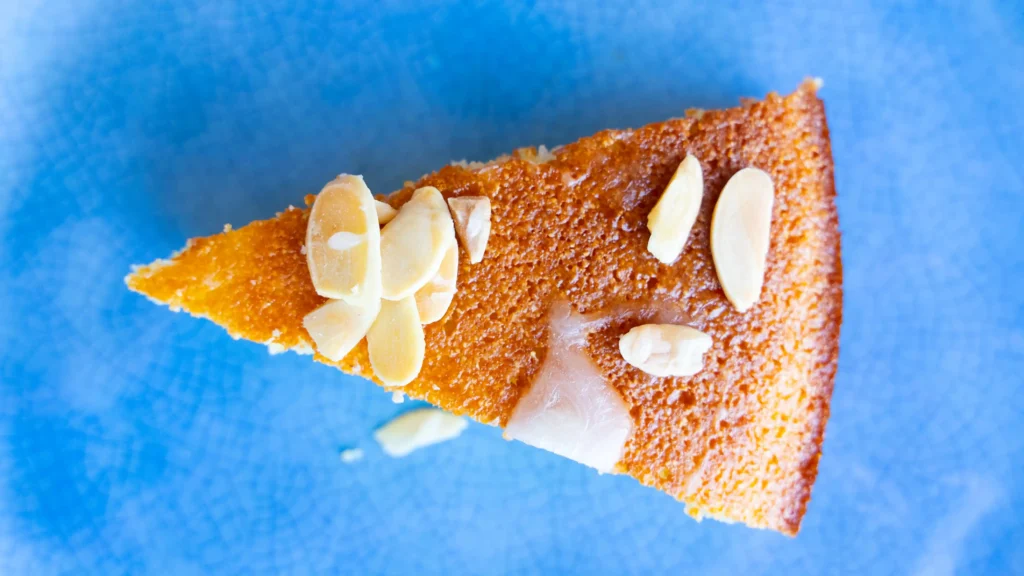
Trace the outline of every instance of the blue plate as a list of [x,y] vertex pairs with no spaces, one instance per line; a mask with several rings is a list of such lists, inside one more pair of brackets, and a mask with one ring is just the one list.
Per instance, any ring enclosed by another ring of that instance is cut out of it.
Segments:
[[[1024,268],[1024,13],[1019,2],[865,2],[584,4],[348,2],[0,2],[0,574],[603,573],[837,573],[1024,574]],[[271,216],[342,171],[364,174],[374,190],[388,191],[453,159],[487,159],[520,145],[565,143],[603,128],[635,126],[684,113],[685,108],[734,106],[740,97],[790,91],[807,75],[821,76],[833,140],[846,284],[840,366],[818,482],[799,538],[713,522],[695,523],[674,500],[624,477],[604,476],[542,451],[502,441],[498,430],[474,423],[459,440],[391,460],[372,442],[372,429],[406,409],[374,386],[291,354],[270,357],[263,346],[235,341],[209,322],[169,313],[123,288],[130,265],[170,254],[188,238]],[[338,452],[347,446],[365,449],[363,461],[344,465]]]

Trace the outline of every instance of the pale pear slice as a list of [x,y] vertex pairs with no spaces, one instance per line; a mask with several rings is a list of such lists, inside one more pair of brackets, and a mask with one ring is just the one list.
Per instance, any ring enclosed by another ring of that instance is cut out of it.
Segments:
[[453,242],[449,247],[443,259],[436,275],[426,284],[415,293],[415,299],[421,323],[425,325],[438,321],[445,315],[454,297],[456,290],[458,267],[458,244]]
[[491,228],[491,206],[489,197],[478,196],[450,197],[448,202],[455,224],[456,233],[461,243],[469,255],[469,262],[473,264],[481,261],[486,249]]
[[692,155],[688,155],[680,164],[665,190],[648,216],[647,224],[651,233],[647,247],[649,252],[662,263],[671,264],[680,256],[695,222],[701,205],[703,193],[703,176],[700,162]]
[[374,374],[387,386],[403,386],[409,383],[418,375],[423,363],[425,351],[425,337],[414,298],[410,296],[398,301],[382,300],[380,311],[366,335],[370,362]]
[[354,304],[368,303],[381,297],[381,280],[380,231],[373,197],[361,176],[342,175],[325,186],[317,196],[310,213],[306,236],[306,258],[312,282],[317,293],[327,298],[342,299]]
[[382,264],[382,294],[385,299],[396,301],[411,296],[435,276],[450,245],[455,242],[454,226],[446,204],[440,192],[435,187],[425,187],[416,191],[408,202],[401,207],[395,217],[380,231],[380,244]]
[[770,230],[774,192],[773,184],[768,174],[757,168],[745,168],[734,174],[726,184],[716,204],[711,225],[711,250],[718,278],[726,296],[738,311],[743,312],[755,304],[759,298],[763,285],[765,269],[770,240]]
[[635,327],[619,338],[620,353],[626,362],[649,374],[660,377],[673,376],[691,376],[698,373],[703,367],[703,355],[712,345],[711,337],[696,329],[688,326],[667,324],[647,324]]
[[313,340],[318,353],[332,361],[337,362],[344,358],[366,334],[376,318],[381,306],[380,298],[363,304],[351,304],[343,300],[330,300],[304,317],[303,325]]
[[392,220],[398,211],[385,202],[376,199],[375,204],[377,215],[379,225],[383,226]]
[[374,437],[385,453],[394,458],[403,457],[418,449],[458,437],[469,424],[465,419],[434,408],[422,408],[405,413],[389,422],[375,432]]
[[505,428],[505,436],[571,459],[604,472],[612,472],[621,458],[634,427],[629,407],[615,388],[604,376],[585,349],[588,328],[583,318],[573,312],[569,303],[561,302],[554,305],[551,315],[547,354],[533,382],[518,401]]

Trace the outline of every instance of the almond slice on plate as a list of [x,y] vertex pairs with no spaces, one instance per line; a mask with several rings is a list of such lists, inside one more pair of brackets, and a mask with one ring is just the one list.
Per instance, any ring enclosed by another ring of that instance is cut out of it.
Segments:
[[382,226],[391,221],[397,213],[397,210],[381,200],[375,200],[375,204],[377,215],[378,223]]
[[401,207],[395,217],[380,231],[380,247],[382,263],[382,296],[386,299],[396,301],[411,296],[435,276],[450,245],[455,242],[453,222],[443,197],[435,187],[425,187],[417,190],[409,201]]
[[381,279],[380,233],[374,199],[361,176],[342,175],[322,188],[312,207],[307,225],[306,246],[307,263],[313,285],[317,293],[327,298],[342,299],[354,304],[368,303],[380,298]]
[[413,380],[418,374],[423,364],[425,349],[425,337],[414,298],[410,296],[398,301],[382,300],[380,311],[366,335],[370,362],[374,374],[387,386],[404,386]]
[[381,306],[380,298],[363,304],[351,304],[343,300],[331,300],[305,316],[303,320],[303,325],[315,343],[317,352],[332,361],[337,362],[344,358],[366,334],[376,318]]
[[649,374],[660,377],[671,376],[691,376],[699,372],[703,367],[703,355],[712,345],[712,338],[704,333],[688,326],[665,324],[647,324],[632,328],[629,332],[620,337],[619,344],[620,353],[626,362]]
[[455,295],[458,270],[458,245],[453,242],[449,247],[443,259],[437,274],[426,284],[415,293],[415,299],[421,323],[425,325],[435,322],[441,319],[447,311]]
[[374,433],[375,439],[387,455],[396,458],[405,456],[418,449],[458,437],[469,424],[465,419],[434,408],[422,408],[405,413],[390,421]]
[[711,225],[711,250],[717,275],[727,298],[739,312],[743,312],[755,304],[759,298],[763,285],[766,261],[769,247],[774,189],[771,179],[764,171],[754,168],[745,168],[736,173],[726,184],[715,207]]
[[651,233],[647,247],[649,252],[662,263],[672,264],[681,254],[700,209],[703,193],[703,176],[699,161],[689,153],[681,163],[655,206],[649,214],[647,224]]
[[456,234],[469,256],[469,262],[475,264],[482,260],[489,238],[491,227],[491,206],[489,197],[478,196],[450,197],[448,202],[455,225]]

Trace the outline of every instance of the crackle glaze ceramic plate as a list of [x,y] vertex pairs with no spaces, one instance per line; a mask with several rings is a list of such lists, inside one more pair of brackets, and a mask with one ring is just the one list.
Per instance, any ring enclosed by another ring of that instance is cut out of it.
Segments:
[[[1019,101],[1024,89],[1024,13],[1017,2],[562,3],[262,2],[19,2],[0,2],[0,574],[681,574],[1024,574],[1024,117]],[[821,76],[833,144],[846,280],[840,364],[818,479],[799,538],[689,518],[679,503],[626,477],[605,476],[545,452],[502,440],[498,430],[472,423],[459,439],[392,460],[373,443],[373,430],[415,404],[398,404],[374,385],[290,354],[270,356],[263,346],[233,340],[213,324],[158,308],[122,285],[131,265],[167,255],[190,238],[273,215],[341,172],[362,173],[375,191],[388,191],[453,159],[487,159],[520,145],[564,143],[604,128],[628,127],[795,88],[805,76]],[[365,458],[345,464],[338,454],[359,447]]]

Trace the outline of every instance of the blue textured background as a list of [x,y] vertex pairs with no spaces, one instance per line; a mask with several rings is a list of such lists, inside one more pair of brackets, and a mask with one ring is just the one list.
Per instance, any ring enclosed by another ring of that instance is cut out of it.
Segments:
[[[421,9],[404,2],[282,2],[272,7],[249,2],[165,1],[45,3],[2,0],[0,15],[0,574],[400,573],[799,573],[1024,574],[1024,112],[1024,10],[1019,2],[732,2],[711,8],[694,3],[635,2],[599,7],[514,2]],[[291,354],[271,357],[263,346],[233,341],[214,325],[156,307],[122,286],[129,265],[169,254],[190,237],[271,215],[342,171],[363,173],[374,190],[387,191],[454,158],[485,159],[522,144],[561,144],[605,127],[626,127],[795,87],[805,75],[821,75],[833,139],[844,253],[846,300],[840,367],[818,482],[799,539],[709,521],[696,524],[668,497],[622,477],[605,477],[546,453],[501,440],[497,430],[475,424],[458,440],[392,461],[372,443],[371,429],[405,409],[373,386]],[[361,446],[368,456],[355,466],[339,462],[339,448]]]

